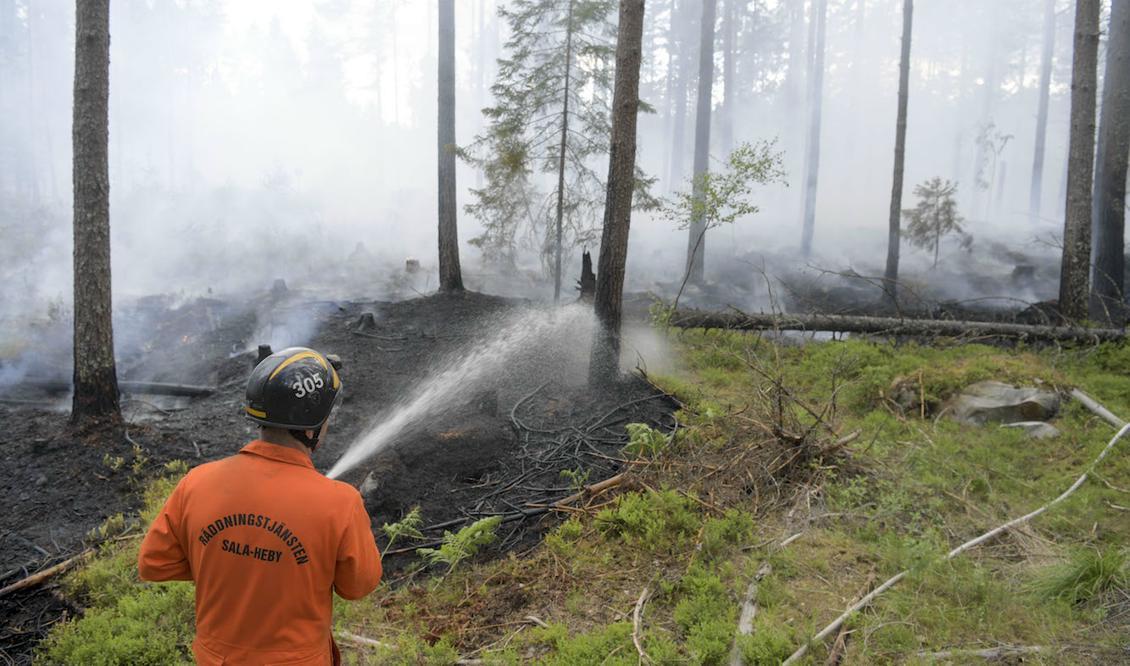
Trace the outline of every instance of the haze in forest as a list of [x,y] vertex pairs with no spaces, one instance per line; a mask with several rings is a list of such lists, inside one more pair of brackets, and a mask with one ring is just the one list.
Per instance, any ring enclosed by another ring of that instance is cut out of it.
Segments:
[[[436,18],[434,4],[410,1],[114,0],[111,10],[110,133],[111,223],[115,300],[156,293],[192,295],[266,289],[275,278],[336,297],[382,297],[400,277],[406,258],[418,258],[425,267],[406,292],[425,293],[436,288]],[[787,184],[757,188],[758,214],[711,232],[706,269],[708,281],[760,280],[760,273],[831,270],[881,275],[886,243],[901,30],[901,0],[828,0],[821,142],[813,255],[799,258],[806,96],[807,21],[796,21],[795,4],[778,0],[719,1],[716,27],[711,156],[720,162],[742,141],[774,140],[784,155]],[[1043,32],[1043,3],[1030,0],[921,0],[915,7],[903,208],[914,207],[914,186],[936,176],[956,182],[959,212],[973,241],[968,251],[952,240],[942,246],[941,280],[930,278],[931,252],[903,247],[904,275],[947,285],[955,299],[1004,295],[1033,301],[1055,297],[1055,281],[1022,290],[988,280],[949,282],[973,263],[1006,278],[1018,263],[1057,262],[1064,198],[1073,13],[1065,0],[1057,2],[1045,163],[1039,217],[1029,211]],[[74,3],[67,0],[0,1],[0,234],[0,316],[40,316],[71,299],[71,105],[74,53]],[[657,180],[651,192],[660,196],[686,187],[692,164],[700,0],[651,0],[645,14],[640,97],[655,110],[639,119],[638,166]],[[508,35],[494,0],[456,2],[456,140],[466,147],[484,130],[483,114]],[[481,222],[461,209],[483,176],[460,160],[458,176],[460,250],[469,287],[548,298],[553,286],[535,240],[522,236],[518,266],[523,280],[491,278],[497,271],[467,241],[480,233]],[[687,234],[656,214],[634,214],[626,289],[664,291],[682,268]],[[570,287],[580,270],[580,247],[566,248],[565,284]],[[734,305],[764,308],[764,300]]]

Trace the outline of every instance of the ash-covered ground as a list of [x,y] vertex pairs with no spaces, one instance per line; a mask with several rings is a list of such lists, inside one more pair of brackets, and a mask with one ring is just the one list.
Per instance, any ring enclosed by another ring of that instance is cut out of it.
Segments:
[[[610,386],[588,387],[589,318],[513,299],[476,294],[435,295],[397,302],[315,300],[280,288],[242,301],[206,297],[182,301],[161,297],[142,299],[117,313],[119,376],[124,381],[165,382],[216,389],[207,396],[193,398],[138,394],[123,395],[126,425],[122,432],[75,433],[68,425],[69,399],[64,387],[69,377],[68,322],[42,322],[17,353],[4,357],[0,415],[6,431],[6,464],[0,468],[0,587],[82,550],[87,533],[113,515],[137,510],[140,488],[165,462],[179,459],[195,465],[233,454],[257,432],[241,411],[246,376],[255,362],[258,343],[303,344],[342,357],[344,393],[327,439],[314,455],[315,466],[326,472],[366,431],[394,416],[418,395],[421,384],[495,341],[501,332],[520,330],[530,316],[542,327],[518,348],[503,347],[504,358],[490,358],[490,372],[462,375],[465,385],[446,386],[377,454],[363,460],[340,478],[363,489],[380,545],[385,544],[379,525],[397,520],[413,506],[421,507],[428,541],[484,515],[505,515],[493,554],[530,543],[553,520],[536,507],[572,494],[579,480],[597,481],[617,473],[625,423],[638,422],[671,428],[674,403],[636,375]],[[66,613],[81,612],[52,584],[0,598],[0,650],[18,663],[28,662],[35,642]],[[394,573],[412,561],[411,553],[391,554],[385,568]]]

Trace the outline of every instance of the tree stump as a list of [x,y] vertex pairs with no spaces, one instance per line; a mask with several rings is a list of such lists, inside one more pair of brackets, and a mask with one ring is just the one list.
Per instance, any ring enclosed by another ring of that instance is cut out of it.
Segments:
[[587,302],[591,302],[595,299],[596,285],[596,277],[593,271],[591,256],[588,251],[584,251],[582,257],[582,267],[580,279],[578,281],[578,287],[580,294],[579,301]]

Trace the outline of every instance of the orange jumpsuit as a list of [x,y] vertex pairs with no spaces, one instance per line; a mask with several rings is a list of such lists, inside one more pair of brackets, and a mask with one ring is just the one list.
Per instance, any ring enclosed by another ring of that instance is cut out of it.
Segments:
[[141,578],[148,581],[195,580],[196,638],[192,647],[198,664],[269,664],[305,665],[337,664],[341,660],[331,634],[332,592],[346,599],[359,599],[375,589],[381,577],[381,563],[368,515],[358,490],[347,484],[329,479],[315,470],[308,456],[301,451],[257,440],[248,444],[235,456],[196,467],[181,480],[150,527],[142,543],[137,564]]

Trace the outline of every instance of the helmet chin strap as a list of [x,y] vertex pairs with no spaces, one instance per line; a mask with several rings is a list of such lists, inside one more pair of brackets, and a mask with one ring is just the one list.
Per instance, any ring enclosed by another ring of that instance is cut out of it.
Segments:
[[319,443],[319,436],[320,430],[314,430],[315,435],[311,437],[305,433],[308,431],[293,429],[288,431],[291,436],[306,446],[313,452],[317,447]]

